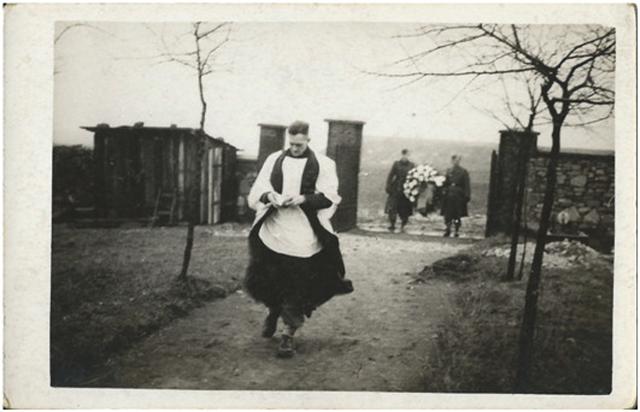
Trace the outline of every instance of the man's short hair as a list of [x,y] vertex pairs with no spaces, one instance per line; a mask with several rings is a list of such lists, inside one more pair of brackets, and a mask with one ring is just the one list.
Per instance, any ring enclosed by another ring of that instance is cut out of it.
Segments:
[[290,135],[294,135],[301,134],[308,135],[309,128],[309,124],[305,122],[301,121],[295,121],[289,126],[288,131]]
[[401,152],[402,155],[407,155],[409,152],[409,150],[405,148],[406,149],[402,149]]
[[459,155],[455,154],[453,155],[452,155],[451,159],[454,160],[461,160],[462,157]]

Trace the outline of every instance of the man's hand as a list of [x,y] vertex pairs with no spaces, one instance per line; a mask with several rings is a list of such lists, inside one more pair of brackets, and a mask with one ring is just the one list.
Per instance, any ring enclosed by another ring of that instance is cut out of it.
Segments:
[[304,195],[298,195],[290,198],[284,201],[283,204],[284,207],[298,206],[304,203],[306,199]]
[[270,192],[267,196],[268,201],[276,208],[285,207],[287,202],[290,200],[290,197],[285,197],[281,196],[274,192]]

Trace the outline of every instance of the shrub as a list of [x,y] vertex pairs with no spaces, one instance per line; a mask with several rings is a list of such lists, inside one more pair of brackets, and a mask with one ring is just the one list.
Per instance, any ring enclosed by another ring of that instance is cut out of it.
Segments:
[[53,145],[52,173],[52,191],[54,203],[67,201],[68,195],[72,195],[77,204],[85,206],[93,204],[93,181],[94,177],[93,154],[93,149],[80,145]]

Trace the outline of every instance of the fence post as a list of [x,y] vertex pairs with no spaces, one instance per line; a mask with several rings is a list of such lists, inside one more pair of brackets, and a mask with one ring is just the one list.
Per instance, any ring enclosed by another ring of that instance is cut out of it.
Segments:
[[490,179],[487,206],[487,217],[485,229],[485,238],[494,235],[496,232],[496,221],[497,203],[499,198],[500,182],[498,160],[498,156],[495,150],[493,150],[491,156]]

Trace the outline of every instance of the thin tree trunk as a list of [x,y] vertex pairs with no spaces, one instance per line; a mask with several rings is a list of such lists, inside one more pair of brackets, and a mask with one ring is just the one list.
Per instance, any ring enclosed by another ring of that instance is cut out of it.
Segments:
[[[523,276],[527,250],[528,234],[527,217],[525,216],[523,227],[523,248],[520,263],[517,279],[518,281],[522,280]],[[526,213],[527,209],[527,199],[526,194],[523,199],[523,213],[527,214]],[[526,180],[523,182],[526,186]],[[526,173],[524,177],[526,178]]]
[[198,221],[199,214],[196,205],[200,205],[201,190],[200,190],[202,175],[202,162],[204,151],[204,147],[206,139],[204,131],[204,126],[206,118],[207,104],[204,95],[203,79],[204,75],[201,59],[198,26],[196,26],[194,34],[196,46],[196,52],[198,72],[198,86],[201,109],[199,129],[196,133],[197,145],[197,165],[193,188],[191,189],[193,194],[190,198],[190,213],[187,231],[187,238],[185,247],[181,272],[178,278],[180,280],[186,281],[191,258],[194,240],[195,226]]
[[178,279],[182,280],[186,280],[191,258],[194,240],[195,226],[199,220],[199,209],[201,193],[200,186],[200,182],[202,178],[202,161],[204,149],[204,143],[205,139],[204,134],[201,130],[199,130],[196,137],[198,146],[196,159],[199,160],[195,177],[194,187],[190,190],[193,194],[190,201],[190,213],[187,230],[187,236],[183,259],[182,269]]
[[524,153],[524,145],[521,141],[518,151],[518,167],[516,175],[516,183],[513,188],[512,206],[513,205],[511,220],[511,250],[509,253],[509,262],[507,265],[507,271],[506,280],[513,280],[516,268],[516,256],[518,253],[518,241],[520,238],[520,222],[522,214],[522,198],[524,195],[524,185],[522,181],[524,176],[523,166],[524,160],[523,151]]
[[514,278],[517,252],[517,247],[520,234],[520,229],[525,185],[524,184],[526,161],[524,153],[527,153],[528,145],[527,147],[528,142],[522,143],[522,141],[519,148],[518,157],[519,161],[517,171],[517,181],[514,190],[514,202],[512,222],[511,245],[506,277],[507,280],[513,280]]
[[544,250],[552,211],[557,177],[557,167],[560,148],[560,132],[562,124],[562,120],[554,119],[552,135],[552,144],[547,171],[546,187],[543,205],[532,264],[527,286],[524,309],[519,340],[519,352],[515,390],[518,394],[528,391],[531,365],[539,289]]
[[192,248],[193,248],[194,232],[195,225],[193,224],[192,219],[189,219],[188,227],[187,232],[187,238],[184,253],[182,267],[179,277],[179,280],[186,280],[189,267],[190,263]]

